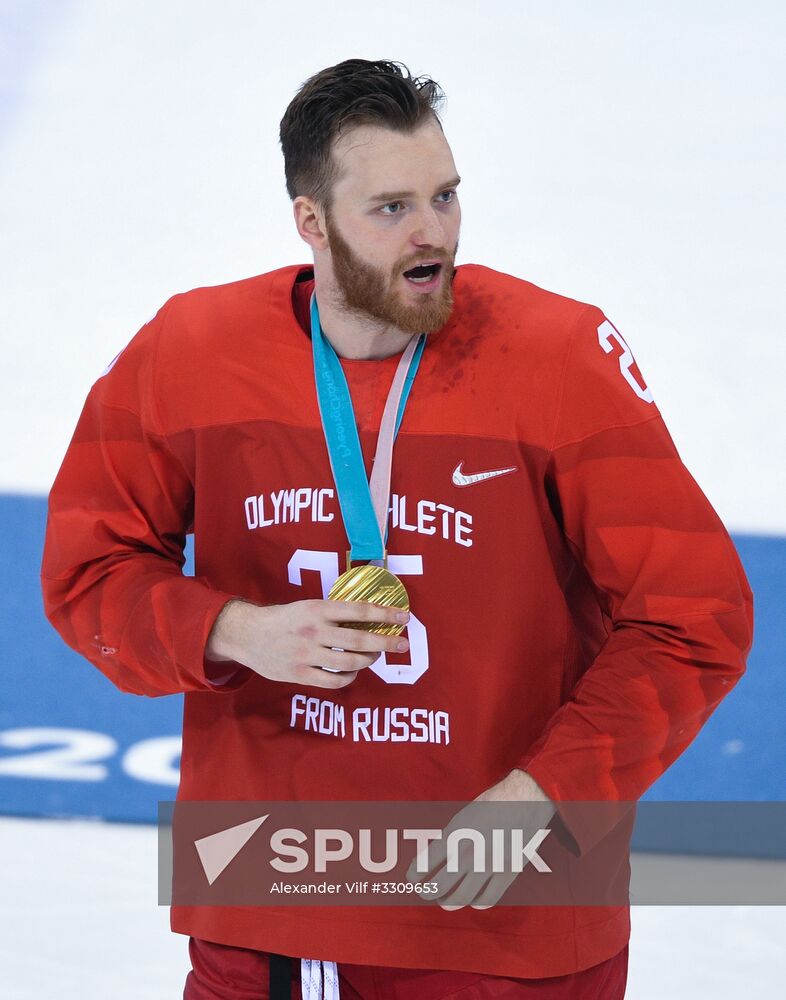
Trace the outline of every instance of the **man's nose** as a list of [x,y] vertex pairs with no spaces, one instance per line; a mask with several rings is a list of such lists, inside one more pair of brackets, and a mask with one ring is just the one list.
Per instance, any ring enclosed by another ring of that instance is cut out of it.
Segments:
[[418,245],[442,246],[445,238],[445,230],[441,219],[435,209],[429,207],[419,212],[412,230],[411,237],[414,243]]

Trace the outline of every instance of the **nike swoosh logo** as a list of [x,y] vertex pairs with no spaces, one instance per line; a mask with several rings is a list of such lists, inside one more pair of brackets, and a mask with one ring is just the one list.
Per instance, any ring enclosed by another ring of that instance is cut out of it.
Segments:
[[516,471],[518,467],[511,467],[472,474],[463,474],[463,460],[452,473],[452,480],[453,484],[460,487],[464,487],[489,479],[493,478]]

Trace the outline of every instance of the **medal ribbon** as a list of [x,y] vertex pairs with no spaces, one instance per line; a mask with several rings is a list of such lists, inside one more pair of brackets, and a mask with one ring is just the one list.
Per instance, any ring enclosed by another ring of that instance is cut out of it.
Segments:
[[350,392],[338,356],[321,330],[316,295],[311,293],[311,335],[318,405],[343,520],[350,544],[350,561],[383,561],[387,536],[388,512],[393,446],[426,341],[426,334],[413,335],[402,355],[387,397],[379,431],[370,484],[367,479]]

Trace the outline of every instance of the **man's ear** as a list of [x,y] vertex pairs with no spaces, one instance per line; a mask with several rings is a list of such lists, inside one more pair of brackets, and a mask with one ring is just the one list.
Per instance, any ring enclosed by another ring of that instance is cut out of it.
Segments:
[[293,206],[293,211],[296,227],[301,238],[315,251],[322,251],[328,248],[328,241],[324,213],[316,203],[306,196],[299,196],[294,199]]

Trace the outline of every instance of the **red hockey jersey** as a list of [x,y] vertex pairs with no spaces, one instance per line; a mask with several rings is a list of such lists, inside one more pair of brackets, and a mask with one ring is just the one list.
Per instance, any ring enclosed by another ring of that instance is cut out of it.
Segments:
[[[394,448],[388,567],[403,578],[412,602],[408,654],[383,656],[347,687],[336,691],[269,681],[238,665],[205,662],[204,645],[218,612],[233,595],[268,605],[324,597],[343,566],[348,547],[319,418],[308,329],[312,269],[301,264],[233,283],[173,296],[92,388],[51,495],[42,579],[47,615],[63,637],[122,690],[152,696],[185,691],[180,798],[194,800],[470,800],[519,765],[555,800],[636,800],[681,753],[743,672],[752,630],[751,594],[730,538],[680,459],[624,338],[599,309],[481,266],[459,265],[454,274],[455,307],[447,325],[429,335]],[[173,929],[221,943],[348,963],[455,969],[519,977],[560,975],[586,968],[619,952],[630,936],[627,908],[496,907],[486,910],[397,907],[172,908]],[[377,430],[399,356],[379,360],[343,360],[369,475]],[[300,709],[313,696],[343,707],[346,727],[314,726]],[[196,578],[182,576],[184,539],[194,531]]]

